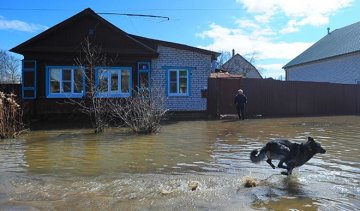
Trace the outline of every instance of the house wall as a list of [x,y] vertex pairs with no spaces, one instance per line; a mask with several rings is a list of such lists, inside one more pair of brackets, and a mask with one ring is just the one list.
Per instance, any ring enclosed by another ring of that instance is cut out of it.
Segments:
[[[65,102],[70,102],[65,98],[46,98],[46,68],[49,66],[71,66],[76,65],[73,58],[78,58],[78,54],[63,54],[54,54],[45,56],[41,54],[42,55],[25,55],[24,60],[35,60],[37,63],[37,67],[36,71],[37,79],[36,88],[37,94],[36,99],[32,100],[24,100],[27,102],[33,102],[27,105],[27,109],[25,114],[31,115],[54,114],[73,113],[78,110],[76,106]],[[108,66],[132,67],[132,89],[135,90],[138,84],[137,85],[138,62],[142,62],[151,61],[151,59],[144,57],[125,57],[117,58],[116,56],[116,62]],[[109,59],[114,59],[113,57],[109,56]]]
[[326,60],[311,63],[299,66],[291,67],[286,69],[286,80],[291,81],[303,81],[326,82],[335,83],[352,84],[360,83],[360,53],[356,53],[358,54],[354,54],[337,57]]
[[[163,88],[164,94],[166,97],[164,106],[171,111],[205,111],[207,108],[207,99],[201,97],[201,89],[207,89],[208,82],[208,78],[211,72],[211,56],[190,51],[177,49],[164,46],[158,46],[157,50],[159,54],[158,58],[152,60],[151,81],[152,85],[157,85]],[[193,68],[190,75],[190,96],[167,96],[166,87],[167,87],[166,82],[166,73],[168,67],[188,67]]]
[[257,71],[255,70],[253,70],[249,72],[246,74],[247,79],[248,78],[261,78],[261,77]]

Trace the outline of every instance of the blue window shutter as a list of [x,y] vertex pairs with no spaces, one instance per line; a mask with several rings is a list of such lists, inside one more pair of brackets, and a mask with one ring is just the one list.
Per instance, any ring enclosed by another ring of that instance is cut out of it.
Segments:
[[45,91],[46,97],[48,96],[50,92],[49,93],[50,85],[50,80],[49,67],[46,67],[45,72],[45,83],[46,81]]
[[[23,60],[22,65],[22,98],[25,99],[36,99],[37,79],[37,64],[35,60]],[[33,81],[31,81],[27,76],[26,78],[25,74],[33,74]],[[25,85],[29,83],[34,85]]]
[[169,96],[168,86],[169,82],[169,70],[166,70],[165,75],[166,78],[165,79],[166,84],[165,82],[165,88],[166,96]]
[[188,70],[188,91],[189,95],[187,96],[191,96],[191,82],[192,70]]

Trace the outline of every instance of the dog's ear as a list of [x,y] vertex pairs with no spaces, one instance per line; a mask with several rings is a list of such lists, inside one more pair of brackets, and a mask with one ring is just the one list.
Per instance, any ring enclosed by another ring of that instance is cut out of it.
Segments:
[[308,142],[315,142],[313,138],[309,136],[308,138]]

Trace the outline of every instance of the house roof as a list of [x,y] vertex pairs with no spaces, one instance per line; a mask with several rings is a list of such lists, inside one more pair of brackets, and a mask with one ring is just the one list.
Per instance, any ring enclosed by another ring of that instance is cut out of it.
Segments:
[[343,55],[360,51],[360,22],[358,22],[342,28],[337,29],[329,33],[306,50],[288,63],[283,67],[285,69],[290,67],[312,62],[329,58]]
[[[136,45],[136,49],[130,52],[128,48],[124,48],[119,52],[118,48],[112,46],[108,49],[103,49],[104,51],[120,53],[129,53],[134,54],[139,53],[154,57],[158,56],[157,47],[159,45],[163,45],[171,47],[180,49],[193,51],[204,54],[211,55],[212,59],[216,59],[219,53],[198,48],[186,45],[143,37],[126,33],[97,14],[96,14],[92,9],[88,8],[59,23],[34,37],[15,47],[9,50],[13,52],[22,54],[28,52],[70,52],[75,50],[74,48],[70,48],[57,43],[57,46],[53,46],[48,44],[39,45],[43,40],[55,34],[64,29],[70,25],[75,23],[85,17],[89,17],[96,20],[106,27],[112,31],[116,36],[111,36],[111,40],[119,37],[135,47]],[[80,44],[82,40],[78,40],[77,43]],[[72,39],[76,39],[73,35]],[[84,34],[85,37],[88,34]],[[52,45],[55,42],[51,42]]]
[[247,65],[247,67],[251,68],[251,71],[255,71],[261,79],[262,77],[261,75],[255,66],[249,62],[249,61],[239,54],[236,54],[221,66],[222,68],[223,69],[227,71],[232,72],[234,71],[234,67],[237,70],[241,70],[241,72],[244,68],[241,66]]
[[[71,52],[77,50],[68,46],[64,46],[62,43],[57,40],[50,43],[44,43],[44,40],[47,39],[60,31],[82,19],[83,18],[91,18],[99,22],[117,35],[116,37],[120,37],[138,48],[136,51],[130,53],[139,53],[140,50],[142,54],[145,54],[153,56],[157,56],[158,54],[155,50],[144,44],[134,39],[125,32],[115,26],[95,13],[94,11],[88,8],[79,13],[59,23],[43,32],[19,45],[9,50],[21,54],[29,52]],[[76,40],[75,36],[70,37],[79,45],[83,41],[87,34],[79,34],[77,35],[82,36],[80,40]],[[114,49],[103,49],[109,52],[114,51]],[[42,42],[45,44],[38,44]],[[121,52],[116,51],[120,54]]]

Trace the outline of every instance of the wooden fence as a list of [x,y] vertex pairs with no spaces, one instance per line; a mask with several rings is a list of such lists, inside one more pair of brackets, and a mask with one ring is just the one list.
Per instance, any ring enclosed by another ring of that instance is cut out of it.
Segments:
[[16,95],[17,95],[18,98],[21,99],[21,88],[22,88],[21,84],[1,84],[0,82],[0,91],[8,94],[12,93]]
[[360,114],[360,85],[336,84],[332,83],[314,82],[286,81],[281,81],[269,79],[226,78],[209,78],[208,91],[208,114],[214,117],[224,114],[235,114],[236,110],[233,102],[239,88],[244,89],[244,94],[248,97],[248,102],[246,106],[246,113],[249,118],[259,115],[267,117],[282,116],[305,116],[328,115],[341,115]]

